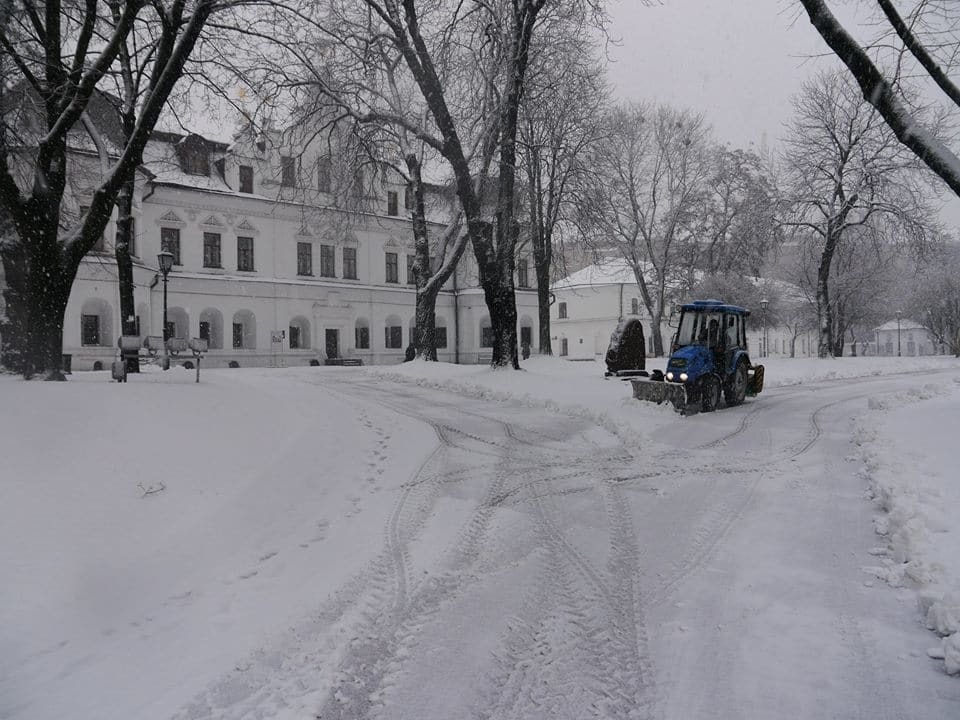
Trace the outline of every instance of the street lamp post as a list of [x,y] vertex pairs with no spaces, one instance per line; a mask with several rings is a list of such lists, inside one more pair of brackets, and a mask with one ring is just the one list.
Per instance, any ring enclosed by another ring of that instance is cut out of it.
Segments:
[[169,339],[168,334],[167,292],[168,276],[172,268],[174,259],[173,254],[166,250],[162,250],[157,256],[159,269],[162,276],[163,284],[163,315],[162,324],[163,330],[162,334],[163,340],[163,351],[162,368],[165,370],[169,369],[170,364],[167,343]]
[[760,302],[762,309],[762,337],[763,345],[761,355],[761,357],[767,357],[768,353],[767,321],[767,307],[770,301],[765,297],[760,300]]
[[896,313],[897,323],[897,353],[898,357],[901,357],[901,311],[897,309]]

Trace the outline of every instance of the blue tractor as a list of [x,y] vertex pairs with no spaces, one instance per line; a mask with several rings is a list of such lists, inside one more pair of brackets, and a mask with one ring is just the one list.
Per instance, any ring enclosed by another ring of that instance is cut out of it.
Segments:
[[714,300],[702,300],[683,305],[677,330],[672,342],[671,353],[665,372],[656,370],[648,375],[630,378],[636,398],[659,403],[669,401],[683,414],[714,411],[718,408],[723,397],[727,406],[740,405],[748,395],[757,395],[763,388],[763,366],[751,364],[747,348],[745,319],[750,313],[748,309]]

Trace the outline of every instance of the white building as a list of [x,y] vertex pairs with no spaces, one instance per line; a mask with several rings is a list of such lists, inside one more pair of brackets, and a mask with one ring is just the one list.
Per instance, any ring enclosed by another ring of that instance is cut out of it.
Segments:
[[[551,330],[554,353],[572,360],[604,358],[612,333],[620,320],[629,317],[637,317],[644,326],[648,357],[652,355],[650,325],[651,319],[645,308],[632,268],[622,258],[608,258],[588,266],[555,283],[551,288],[556,298],[551,309]],[[795,342],[794,351],[796,356],[816,355],[816,340],[805,333],[794,338],[789,328],[770,325],[766,327],[766,352],[764,346],[763,311],[752,307],[753,312],[748,321],[747,340],[755,361],[764,356],[790,356],[791,342]],[[668,307],[661,331],[666,353],[676,328],[678,318],[675,307]]]
[[[167,318],[171,338],[207,338],[210,350],[203,363],[209,366],[303,365],[333,357],[356,357],[369,364],[401,362],[414,330],[413,239],[403,184],[354,167],[351,173],[360,202],[345,210],[325,140],[305,147],[238,135],[230,146],[197,136],[157,132],[144,154],[148,178],[139,184],[135,207],[134,273],[136,318],[141,336],[162,336],[163,289],[156,258],[162,248],[174,254],[174,266],[167,280]],[[103,242],[81,264],[66,311],[63,345],[74,370],[106,367],[116,355],[121,326],[116,264],[113,258],[114,222],[109,223]],[[437,299],[438,358],[452,362],[473,363],[489,359],[489,319],[470,248]],[[527,282],[528,258],[519,256],[517,304],[521,336],[536,337],[536,295]],[[431,235],[439,236],[449,212],[439,199],[432,205]]]
[[946,346],[936,342],[928,330],[918,323],[909,319],[901,319],[888,321],[875,329],[878,354],[884,356],[917,356],[945,354]]

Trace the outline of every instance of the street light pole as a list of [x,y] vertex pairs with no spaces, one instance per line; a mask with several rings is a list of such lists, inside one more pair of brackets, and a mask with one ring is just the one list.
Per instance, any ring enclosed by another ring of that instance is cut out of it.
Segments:
[[767,321],[767,307],[770,301],[765,297],[760,300],[760,302],[762,309],[762,332],[763,346],[761,354],[761,357],[767,357],[768,353]]
[[163,284],[163,315],[162,324],[163,330],[162,334],[163,340],[163,353],[162,366],[163,370],[169,369],[170,364],[167,343],[169,339],[168,332],[167,295],[168,276],[172,268],[174,259],[173,254],[166,250],[162,250],[157,256],[159,269],[162,276]]
[[897,309],[896,313],[897,323],[897,353],[898,357],[901,357],[901,311]]

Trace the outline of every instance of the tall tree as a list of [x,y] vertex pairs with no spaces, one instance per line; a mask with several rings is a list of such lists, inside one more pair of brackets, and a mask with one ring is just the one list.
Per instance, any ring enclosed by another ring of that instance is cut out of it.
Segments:
[[526,190],[527,234],[533,253],[538,299],[539,353],[551,355],[550,308],[554,245],[566,220],[571,217],[575,182],[585,169],[586,157],[591,147],[601,140],[600,119],[607,92],[602,72],[593,56],[594,48],[585,38],[588,30],[582,17],[552,18],[555,29],[541,33],[532,50],[531,78],[522,102],[519,135],[520,154]]
[[[16,234],[4,238],[0,251],[5,273],[6,316],[2,324],[2,363],[27,377],[43,372],[50,379],[62,379],[61,356],[64,312],[79,263],[102,236],[122,186],[142,160],[143,149],[210,16],[218,6],[213,0],[187,0],[156,1],[63,3],[58,1],[12,0],[4,5],[11,11],[0,25],[0,44],[5,58],[0,86],[0,206],[11,219]],[[91,206],[79,223],[63,234],[61,226],[62,205],[72,162],[71,147],[86,111],[138,23],[150,24],[157,29],[152,51],[142,71],[149,79],[139,106],[134,130],[111,159],[110,167],[92,190]]]
[[929,233],[932,214],[924,201],[929,189],[918,161],[896,138],[875,110],[861,101],[848,80],[838,73],[823,73],[805,84],[795,100],[795,114],[785,152],[791,218],[787,225],[803,232],[797,237],[812,238],[817,244],[816,302],[818,321],[818,357],[835,355],[837,348],[837,299],[831,296],[831,281],[835,260],[843,244],[860,232],[870,231],[872,237],[896,238],[921,249]]
[[663,106],[636,106],[616,108],[604,121],[603,141],[590,156],[591,172],[579,189],[580,214],[578,224],[588,242],[599,252],[618,252],[632,268],[645,307],[651,319],[652,349],[659,357],[665,350],[660,326],[667,307],[671,285],[681,283],[685,259],[696,238],[695,228],[702,222],[705,187],[709,173],[708,150],[708,131],[701,116]]

